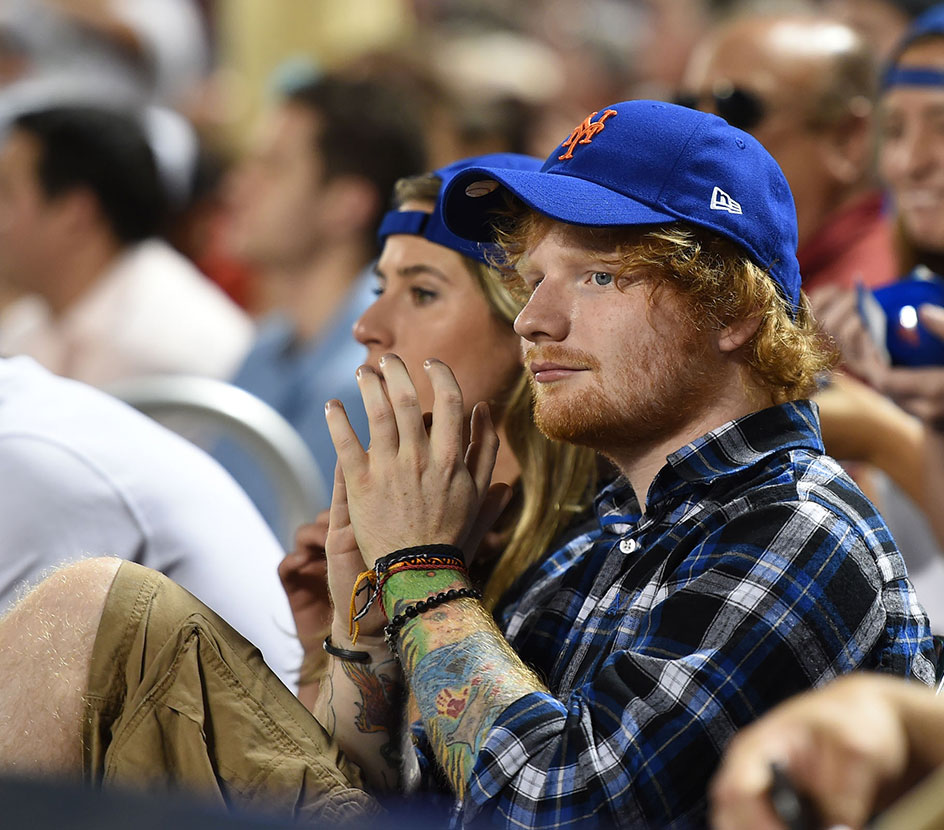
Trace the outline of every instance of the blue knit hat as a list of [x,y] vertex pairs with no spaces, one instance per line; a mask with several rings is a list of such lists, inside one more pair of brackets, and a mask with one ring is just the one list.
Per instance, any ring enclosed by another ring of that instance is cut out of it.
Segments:
[[614,104],[590,115],[553,151],[539,171],[478,166],[455,174],[442,196],[446,225],[458,235],[478,242],[492,239],[490,213],[502,203],[500,189],[504,187],[533,209],[563,223],[595,227],[657,225],[680,221],[710,230],[737,243],[755,263],[769,273],[787,302],[795,309],[799,304],[800,276],[796,255],[797,229],[794,201],[781,169],[755,138],[711,114],[662,102],[639,100]]

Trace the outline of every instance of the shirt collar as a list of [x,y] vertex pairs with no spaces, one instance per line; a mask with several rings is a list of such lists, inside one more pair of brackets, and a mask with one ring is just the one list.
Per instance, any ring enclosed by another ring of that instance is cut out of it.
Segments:
[[[650,508],[695,483],[707,482],[742,472],[775,454],[786,450],[807,449],[819,454],[824,452],[816,404],[808,400],[800,400],[770,407],[729,422],[696,439],[668,456],[666,465],[658,473],[649,490],[647,502]],[[595,510],[601,525],[616,531],[615,525],[639,521],[641,509],[626,478],[620,476],[600,492],[595,501]]]
[[628,480],[621,475],[602,489],[594,500],[594,509],[601,527],[609,527],[618,532],[613,526],[637,522],[641,516],[641,508]]
[[821,438],[817,405],[808,400],[800,400],[769,407],[727,423],[691,442],[667,457],[667,463],[656,477],[649,492],[649,504],[665,496],[675,487],[678,480],[689,482],[708,482],[745,471],[776,453],[797,449],[807,449],[821,455],[825,451]]

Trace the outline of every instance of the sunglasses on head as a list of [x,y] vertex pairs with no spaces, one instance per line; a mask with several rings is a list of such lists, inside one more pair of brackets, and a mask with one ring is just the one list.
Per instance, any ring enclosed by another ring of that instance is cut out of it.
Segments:
[[[693,93],[681,93],[675,97],[675,103],[692,109],[711,109],[732,126],[747,131],[759,125],[767,114],[763,102],[753,93],[726,82],[716,84],[712,92],[706,95],[700,95]],[[709,107],[703,106],[710,101]]]

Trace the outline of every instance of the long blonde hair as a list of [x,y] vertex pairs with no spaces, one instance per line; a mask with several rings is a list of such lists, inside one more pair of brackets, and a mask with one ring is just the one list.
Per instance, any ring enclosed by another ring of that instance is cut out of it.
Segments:
[[[544,555],[553,542],[590,503],[596,488],[597,456],[592,450],[548,439],[535,426],[532,413],[532,398],[526,372],[523,367],[519,379],[499,405],[501,421],[509,445],[521,470],[519,482],[520,495],[501,519],[507,541],[486,582],[483,603],[491,610],[519,576]],[[465,266],[477,282],[494,316],[511,327],[522,306],[503,285],[501,276],[484,263],[462,256]],[[399,180],[394,190],[394,204],[398,207],[410,201],[436,203],[441,185],[439,177],[429,174]]]

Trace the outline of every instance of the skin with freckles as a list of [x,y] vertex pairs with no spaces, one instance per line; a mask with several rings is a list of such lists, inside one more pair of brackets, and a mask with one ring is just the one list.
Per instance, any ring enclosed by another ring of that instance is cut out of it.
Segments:
[[[713,375],[717,360],[711,360],[708,337],[677,325],[677,302],[666,290],[657,304],[649,302],[651,287],[643,274],[616,277],[612,263],[586,250],[561,233],[552,233],[537,245],[521,268],[522,281],[533,289],[530,300],[516,322],[516,330],[529,341],[525,361],[530,370],[535,402],[535,419],[542,431],[557,439],[594,446],[612,455],[616,444],[634,453],[676,430],[699,413],[715,383]],[[550,258],[561,259],[562,268],[576,275],[571,282],[544,280]],[[566,317],[551,310],[556,304],[569,309]],[[639,320],[639,326],[619,325],[625,319]],[[580,340],[580,348],[568,344]]]
[[589,446],[609,457],[631,481],[638,498],[644,504],[649,484],[669,452],[737,416],[772,404],[771,396],[751,383],[734,353],[756,329],[757,320],[747,320],[720,331],[697,331],[686,321],[681,299],[665,284],[654,289],[644,273],[620,273],[611,254],[590,249],[567,226],[557,225],[528,254],[519,267],[519,276],[530,296],[514,327],[527,343],[526,364],[532,373],[536,423],[551,437]]

